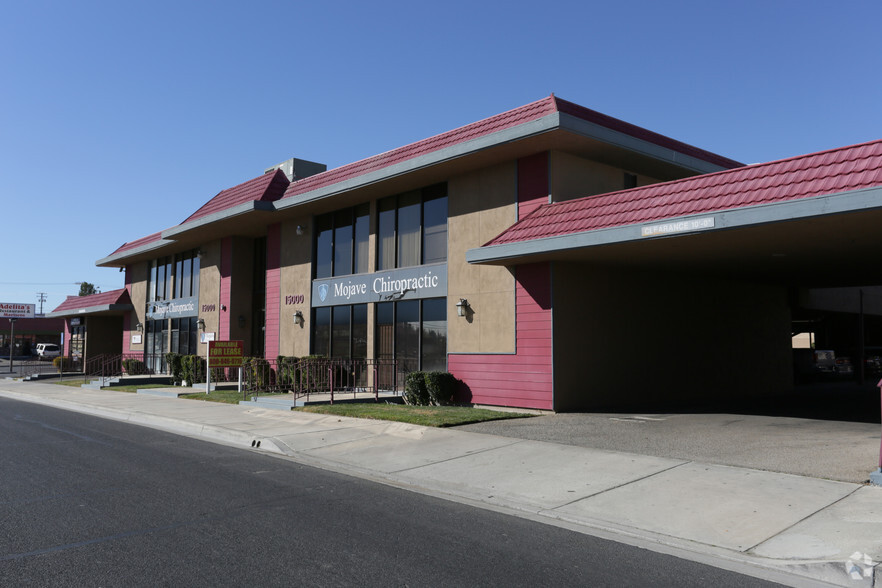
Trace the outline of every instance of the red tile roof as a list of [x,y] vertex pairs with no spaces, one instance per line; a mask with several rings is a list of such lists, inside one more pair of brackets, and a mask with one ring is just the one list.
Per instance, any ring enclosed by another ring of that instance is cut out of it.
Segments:
[[62,311],[67,311],[114,304],[132,304],[128,292],[126,288],[85,296],[68,296],[64,302],[51,312],[55,313]]
[[246,202],[257,201],[264,201],[269,202],[277,200],[283,196],[290,182],[281,170],[277,170],[273,173],[267,173],[238,185],[220,192],[187,218],[182,224],[214,213],[223,211]]
[[137,247],[157,241],[161,239],[161,232],[158,232],[126,243],[121,246],[110,255],[112,255],[133,249]]
[[535,120],[557,112],[569,114],[579,118],[677,151],[728,168],[742,166],[739,162],[699,149],[661,135],[558,98],[553,95],[497,115],[360,161],[349,164],[291,183],[284,196],[286,198],[302,194],[359,176],[454,145]]
[[771,203],[796,200],[871,187],[882,186],[882,140],[797,157],[627,190],[541,206],[485,245],[495,245],[584,232],[600,229]]

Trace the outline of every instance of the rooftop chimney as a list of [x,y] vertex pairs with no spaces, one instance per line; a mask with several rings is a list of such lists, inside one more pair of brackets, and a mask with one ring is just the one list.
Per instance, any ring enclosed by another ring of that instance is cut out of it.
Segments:
[[326,171],[327,165],[294,158],[292,158],[266,169],[264,173],[271,173],[280,168],[285,174],[290,182],[292,182]]

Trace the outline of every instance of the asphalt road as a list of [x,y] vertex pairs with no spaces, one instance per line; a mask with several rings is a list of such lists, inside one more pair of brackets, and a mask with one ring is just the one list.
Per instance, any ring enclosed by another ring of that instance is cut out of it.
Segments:
[[0,398],[0,586],[302,586],[709,586],[768,586],[765,581],[675,557],[296,464],[289,460],[212,444],[154,430]]

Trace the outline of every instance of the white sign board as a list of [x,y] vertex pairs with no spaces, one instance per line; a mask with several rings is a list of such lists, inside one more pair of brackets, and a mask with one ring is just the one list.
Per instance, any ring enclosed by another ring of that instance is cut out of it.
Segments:
[[678,221],[667,222],[651,225],[644,225],[641,230],[641,237],[653,236],[664,235],[714,228],[715,224],[715,217],[705,217]]
[[215,333],[213,332],[203,332],[201,335],[201,340],[200,342],[204,344],[207,343],[211,341],[215,341]]
[[36,305],[35,304],[19,303],[4,303],[0,302],[0,318],[34,318]]

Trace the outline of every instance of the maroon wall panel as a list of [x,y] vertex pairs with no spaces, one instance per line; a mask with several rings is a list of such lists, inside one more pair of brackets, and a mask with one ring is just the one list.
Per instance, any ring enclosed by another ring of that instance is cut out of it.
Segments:
[[552,378],[551,276],[548,262],[518,266],[516,272],[516,354],[450,354],[448,360],[449,371],[456,377],[464,382],[466,389],[462,399],[473,403],[553,410]]
[[281,249],[281,224],[275,224],[268,227],[267,244],[266,300],[265,339],[265,358],[274,359],[279,355],[280,343],[280,293],[281,285],[280,281]]

